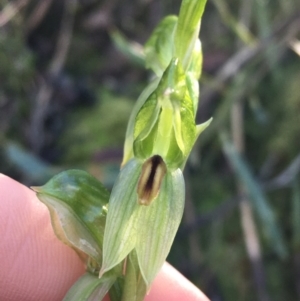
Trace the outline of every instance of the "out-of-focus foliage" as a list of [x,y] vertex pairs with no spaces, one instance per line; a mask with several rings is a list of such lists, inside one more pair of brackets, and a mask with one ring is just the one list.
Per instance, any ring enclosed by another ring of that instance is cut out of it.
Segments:
[[[197,124],[213,116],[213,122],[201,136],[186,166],[187,195],[185,216],[169,260],[214,300],[267,301],[300,300],[299,198],[300,144],[300,58],[293,44],[300,40],[300,4],[298,0],[275,1],[247,0],[213,0],[208,2],[201,26],[201,38],[204,55],[199,109],[197,115]],[[111,186],[115,179],[121,160],[126,126],[131,109],[140,92],[151,77],[151,73],[144,70],[141,48],[158,22],[166,15],[178,12],[180,1],[140,0],[107,1],[101,0],[20,0],[8,1],[0,0],[0,171],[26,184],[37,185],[40,178],[46,181],[56,170],[81,167]],[[271,244],[267,234],[268,218],[261,220],[266,199],[272,216],[271,221],[275,226],[275,242]],[[280,232],[287,254],[284,260],[276,252],[276,228]],[[224,143],[219,139],[221,132],[229,133],[227,142],[235,149],[231,158],[224,150]],[[245,227],[245,216],[255,225],[251,244],[245,244],[249,236],[249,224]],[[252,208],[253,189],[259,189],[265,198],[257,200],[256,207]],[[259,243],[258,260],[254,260],[250,249]],[[246,199],[250,209],[250,215],[245,214],[241,199]],[[235,160],[243,160],[242,170],[231,164]],[[242,179],[251,174],[251,185]]]

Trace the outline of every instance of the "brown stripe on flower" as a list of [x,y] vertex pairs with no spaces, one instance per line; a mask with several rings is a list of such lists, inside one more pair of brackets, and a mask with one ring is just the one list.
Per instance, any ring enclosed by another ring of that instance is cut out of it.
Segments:
[[144,162],[139,180],[137,188],[138,200],[139,204],[148,206],[158,195],[161,185],[163,179],[165,175],[167,170],[166,165],[163,160],[159,155],[155,155]]

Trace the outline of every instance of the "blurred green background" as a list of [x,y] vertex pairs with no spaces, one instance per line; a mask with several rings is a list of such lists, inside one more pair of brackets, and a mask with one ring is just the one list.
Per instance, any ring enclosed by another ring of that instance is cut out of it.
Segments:
[[[300,18],[300,0],[209,0],[202,21],[201,35],[204,57],[200,102],[197,118],[198,124],[214,116],[213,124],[200,136],[185,170],[187,188],[186,209],[182,223],[168,260],[208,295],[212,301],[238,300],[245,301],[300,300]],[[111,188],[117,175],[122,157],[122,147],[128,118],[135,101],[151,76],[144,66],[142,47],[155,26],[165,15],[178,13],[180,0],[21,0],[0,2],[0,171],[27,185],[41,185],[59,171],[71,168],[79,168],[88,171]]]

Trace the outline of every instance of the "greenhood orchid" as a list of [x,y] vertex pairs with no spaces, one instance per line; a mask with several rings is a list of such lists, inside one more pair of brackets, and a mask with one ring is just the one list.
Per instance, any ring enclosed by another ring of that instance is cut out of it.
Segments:
[[180,223],[184,208],[185,188],[182,170],[194,144],[198,136],[209,124],[211,120],[197,126],[195,120],[199,95],[199,79],[202,67],[202,57],[201,44],[198,38],[201,18],[207,0],[183,0],[179,16],[167,16],[156,28],[144,48],[146,67],[155,72],[155,77],[141,94],[132,112],[127,128],[122,166],[121,170],[110,195],[98,181],[86,173],[78,171],[69,171],[56,176],[44,186],[34,188],[40,200],[48,206],[51,215],[53,227],[58,237],[76,250],[86,264],[88,273],[80,279],[68,293],[65,300],[91,300],[97,293],[100,301],[108,290],[112,300],[142,300],[167,257]]

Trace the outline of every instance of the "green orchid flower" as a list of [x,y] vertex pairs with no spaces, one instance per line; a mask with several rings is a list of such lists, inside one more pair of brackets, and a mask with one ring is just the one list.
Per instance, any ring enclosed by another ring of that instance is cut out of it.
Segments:
[[[127,130],[122,168],[112,191],[108,207],[108,211],[103,241],[103,256],[100,277],[106,274],[110,269],[124,261],[126,267],[127,258],[135,254],[139,270],[147,287],[149,287],[168,255],[183,214],[185,189],[182,171],[189,154],[198,136],[209,124],[211,120],[197,126],[195,120],[199,94],[199,87],[198,80],[201,73],[202,61],[201,43],[198,38],[200,19],[206,1],[188,1],[183,2],[179,17],[171,16],[166,18],[160,23],[147,43],[145,49],[147,67],[152,69],[156,73],[157,77],[144,91],[139,98],[131,116]],[[184,47],[178,42],[181,40],[187,43]]]
[[209,124],[211,120],[197,126],[195,120],[199,96],[199,79],[202,67],[202,55],[201,44],[198,38],[201,18],[206,0],[183,0],[179,15],[166,17],[157,27],[145,47],[145,59],[147,68],[152,69],[156,76],[141,94],[132,112],[127,128],[122,167],[111,194],[94,178],[84,172],[74,170],[59,174],[43,186],[34,188],[40,200],[48,206],[54,230],[58,238],[73,248],[80,256],[86,265],[87,273],[79,279],[67,294],[64,300],[90,301],[97,297],[100,301],[109,290],[112,301],[122,300],[142,301],[151,284],[167,257],[182,218],[184,206],[185,188],[182,171],[196,139]]

